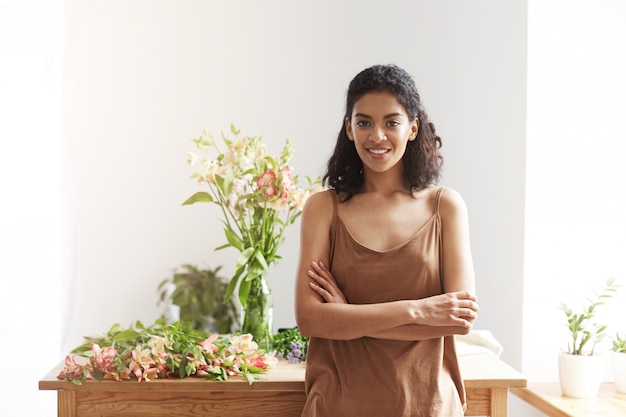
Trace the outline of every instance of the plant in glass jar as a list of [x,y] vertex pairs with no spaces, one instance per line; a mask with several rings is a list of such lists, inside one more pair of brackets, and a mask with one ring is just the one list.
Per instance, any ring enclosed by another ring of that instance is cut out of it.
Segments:
[[215,250],[230,247],[237,249],[240,254],[235,267],[235,271],[226,289],[225,301],[229,301],[238,286],[237,294],[243,310],[242,332],[253,334],[260,347],[268,352],[272,347],[272,306],[271,291],[266,279],[269,267],[281,259],[278,250],[285,239],[284,230],[300,216],[305,202],[309,195],[319,189],[319,179],[313,180],[307,177],[307,186],[298,186],[298,179],[288,164],[293,154],[292,144],[287,140],[279,156],[270,156],[261,136],[243,136],[232,124],[229,132],[234,136],[230,138],[223,133],[219,142],[206,132],[197,139],[193,139],[197,151],[187,153],[189,164],[199,168],[190,176],[201,185],[206,187],[206,191],[198,191],[186,200],[183,205],[205,202],[217,205],[221,212],[226,242]]

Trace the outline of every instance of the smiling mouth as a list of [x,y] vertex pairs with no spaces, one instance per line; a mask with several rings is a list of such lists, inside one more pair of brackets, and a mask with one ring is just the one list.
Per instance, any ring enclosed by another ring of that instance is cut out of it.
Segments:
[[368,153],[369,152],[375,155],[382,155],[391,151],[390,149],[368,149]]

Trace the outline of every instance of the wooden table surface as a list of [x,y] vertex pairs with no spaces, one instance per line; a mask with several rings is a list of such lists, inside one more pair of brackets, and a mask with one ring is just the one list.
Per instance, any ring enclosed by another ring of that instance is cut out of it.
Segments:
[[[228,416],[248,415],[250,407],[255,407],[255,416],[299,416],[304,400],[304,364],[294,365],[280,360],[276,368],[261,376],[265,379],[256,381],[251,386],[242,378],[232,378],[225,382],[212,381],[200,378],[168,379],[158,379],[147,382],[105,380],[101,382],[88,381],[79,386],[56,378],[63,366],[62,362],[39,381],[39,390],[58,390],[58,409],[60,417],[76,417],[85,415],[116,416],[152,415],[185,416],[213,415]],[[467,416],[486,416],[503,417],[507,415],[507,400],[509,387],[526,387],[526,380],[523,375],[493,355],[485,353],[460,356],[459,361],[468,396]]]
[[617,392],[614,384],[606,382],[602,384],[597,397],[583,399],[567,397],[562,395],[559,383],[528,383],[528,387],[515,387],[511,389],[514,394],[534,407],[551,417],[615,417],[626,416],[626,394]]

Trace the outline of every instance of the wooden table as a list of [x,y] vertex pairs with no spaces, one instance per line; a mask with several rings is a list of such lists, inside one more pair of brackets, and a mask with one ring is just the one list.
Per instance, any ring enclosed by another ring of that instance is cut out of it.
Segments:
[[613,383],[603,383],[597,397],[593,398],[583,399],[567,397],[562,395],[559,383],[529,383],[527,387],[515,387],[511,389],[514,394],[534,407],[551,417],[613,417],[626,416],[626,394],[617,392]]
[[[300,417],[305,399],[304,382],[305,365],[295,365],[281,361],[276,368],[264,375],[265,379],[249,385],[242,379],[233,379],[223,382],[210,381],[198,378],[190,378],[170,380],[159,379],[148,382],[87,381],[80,386],[55,378],[63,367],[62,362],[39,382],[39,390],[58,390],[58,417],[82,417],[91,416],[112,417],[151,416],[174,417],[207,416],[233,417],[237,416],[274,417]],[[467,416],[482,416],[507,417],[509,387],[526,387],[526,380],[523,375],[493,355],[486,353],[458,357],[464,377],[468,399]]]

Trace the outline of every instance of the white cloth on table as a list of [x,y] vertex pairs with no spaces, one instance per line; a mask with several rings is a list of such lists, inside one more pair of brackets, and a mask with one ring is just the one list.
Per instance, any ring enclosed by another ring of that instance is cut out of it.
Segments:
[[495,338],[491,332],[487,330],[471,330],[469,334],[465,335],[456,335],[456,348],[458,356],[482,353],[491,353],[499,358],[503,350],[502,344],[497,340]]

